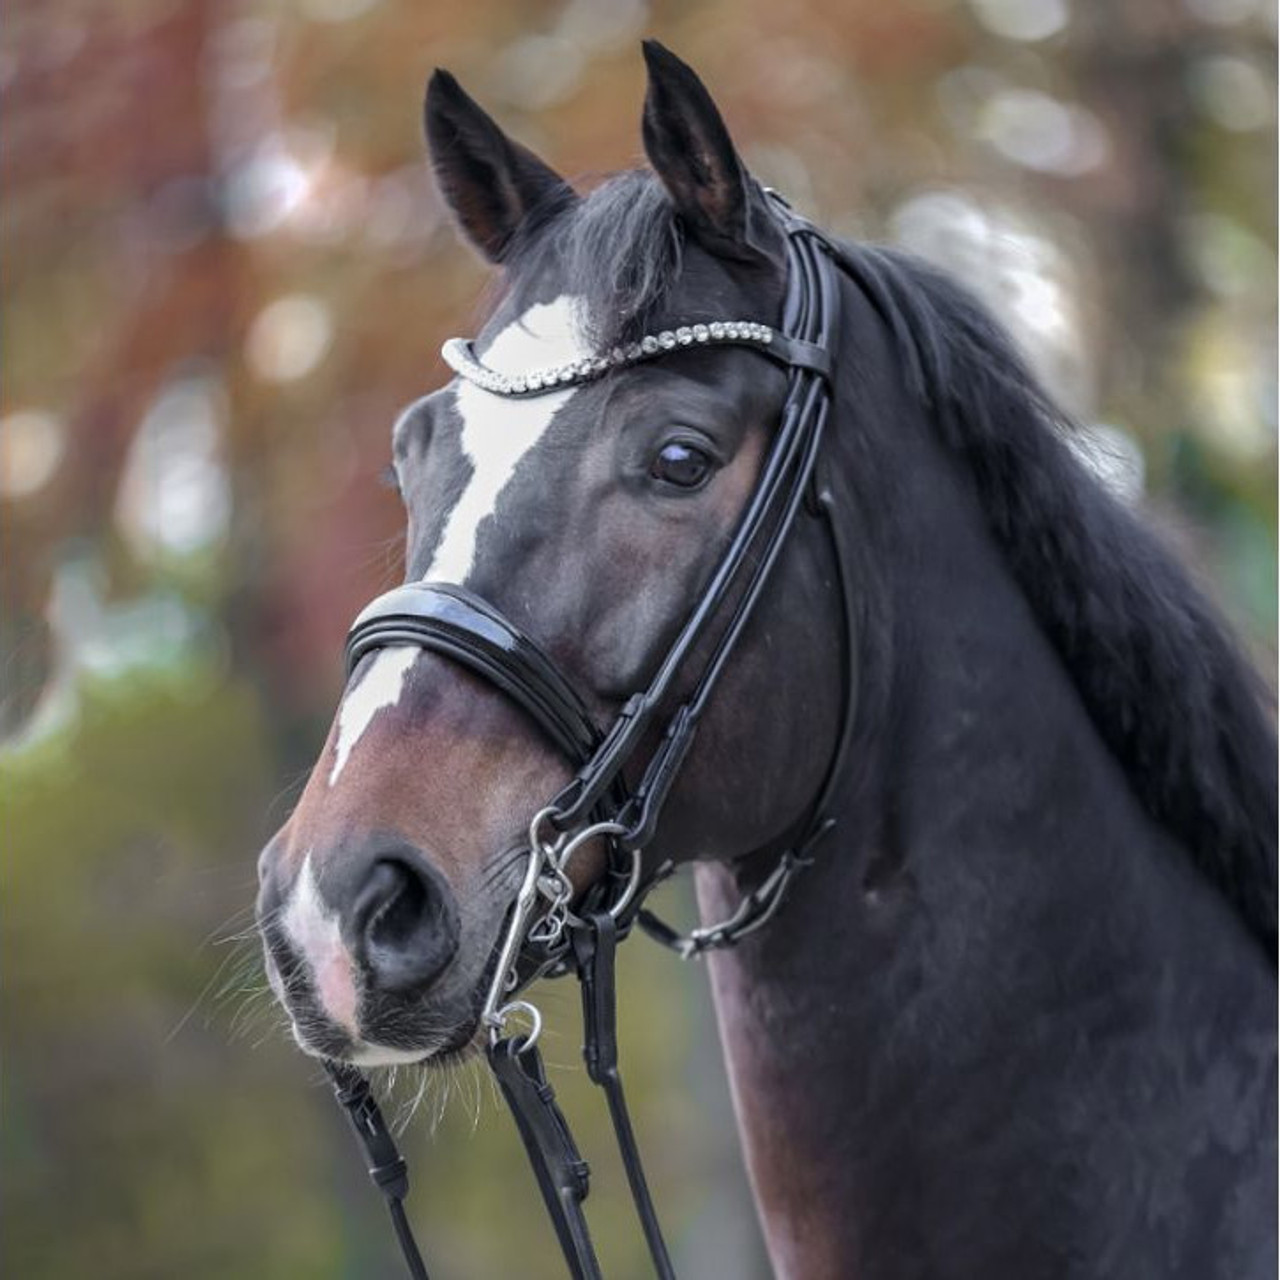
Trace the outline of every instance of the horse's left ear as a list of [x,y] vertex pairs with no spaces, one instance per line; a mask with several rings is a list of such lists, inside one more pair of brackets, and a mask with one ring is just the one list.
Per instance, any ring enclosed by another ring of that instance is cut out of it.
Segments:
[[643,138],[647,156],[693,237],[712,252],[744,260],[779,259],[783,247],[763,194],[742,163],[714,101],[694,70],[655,40],[642,42],[649,78],[643,116]]

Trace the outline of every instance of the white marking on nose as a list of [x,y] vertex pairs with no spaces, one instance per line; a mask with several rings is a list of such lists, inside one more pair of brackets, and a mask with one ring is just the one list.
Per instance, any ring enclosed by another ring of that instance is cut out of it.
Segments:
[[[468,381],[459,380],[453,395],[463,423],[460,443],[474,471],[450,515],[424,579],[464,584],[473,568],[480,524],[497,513],[498,500],[521,459],[536,445],[560,410],[577,390],[573,387],[527,399],[512,399],[491,393]],[[503,373],[519,374],[589,356],[579,320],[581,299],[565,295],[552,302],[532,306],[499,333],[483,354],[485,363]]]
[[358,1036],[357,1010],[358,1000],[352,959],[341,937],[338,915],[321,898],[309,850],[294,885],[291,898],[282,918],[284,929],[310,969],[317,998],[323,1011],[354,1038]]
[[404,678],[421,652],[415,645],[400,645],[379,651],[355,688],[347,693],[340,708],[338,722],[338,740],[333,764],[328,781],[330,788],[336,783],[355,746],[378,712],[386,707],[396,705],[403,691]]

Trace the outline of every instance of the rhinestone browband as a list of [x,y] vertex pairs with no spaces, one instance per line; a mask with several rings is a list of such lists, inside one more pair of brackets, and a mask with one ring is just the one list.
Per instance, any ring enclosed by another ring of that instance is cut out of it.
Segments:
[[[482,363],[475,355],[470,340],[451,338],[442,347],[442,358],[456,373],[486,390],[504,396],[535,396],[596,379],[609,372],[657,357],[682,347],[723,344],[749,345],[770,354],[770,347],[781,344],[781,337],[769,326],[754,322],[732,321],[690,325],[647,335],[635,342],[614,348],[606,355],[586,357],[560,365],[516,375],[504,374]],[[791,361],[789,352],[781,357],[785,363]]]

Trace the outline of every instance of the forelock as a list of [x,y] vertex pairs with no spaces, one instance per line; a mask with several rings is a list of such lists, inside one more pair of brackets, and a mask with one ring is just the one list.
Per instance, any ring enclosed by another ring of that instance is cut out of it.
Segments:
[[591,345],[599,351],[640,337],[667,299],[680,275],[683,253],[683,238],[676,213],[661,183],[647,170],[621,172],[597,187],[524,245],[517,245],[508,258],[510,290],[518,297],[553,272],[557,292],[582,299],[581,314]]

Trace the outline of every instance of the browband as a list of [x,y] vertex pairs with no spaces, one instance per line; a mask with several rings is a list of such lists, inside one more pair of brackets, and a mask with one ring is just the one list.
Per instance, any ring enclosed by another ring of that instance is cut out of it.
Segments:
[[346,641],[345,660],[348,679],[363,656],[390,645],[411,644],[442,654],[480,675],[519,704],[576,767],[585,765],[602,739],[585,705],[542,649],[482,599],[457,585],[437,583],[411,583],[388,591],[371,602],[354,621]]
[[518,374],[506,374],[482,363],[469,340],[451,337],[442,347],[441,356],[456,374],[492,393],[508,397],[534,397],[598,379],[609,372],[659,357],[682,348],[711,345],[745,345],[785,366],[810,369],[829,381],[831,374],[830,354],[817,344],[783,334],[767,325],[745,321],[716,322],[683,326],[645,336],[632,343],[613,348],[608,354],[586,357],[560,365]]

